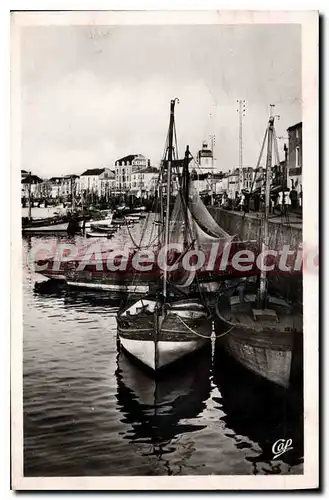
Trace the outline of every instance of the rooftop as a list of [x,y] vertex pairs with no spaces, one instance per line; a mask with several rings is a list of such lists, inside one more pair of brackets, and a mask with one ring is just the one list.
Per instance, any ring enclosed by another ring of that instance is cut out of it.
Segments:
[[300,122],[287,128],[287,131],[289,131],[293,130],[297,128],[301,128],[302,126],[302,122]]
[[105,168],[97,168],[93,169],[89,169],[82,173],[81,176],[90,176],[101,175],[105,170]]
[[119,162],[123,162],[127,163],[127,162],[131,163],[137,156],[143,156],[139,154],[132,154],[121,158],[115,161],[115,163]]
[[28,183],[35,184],[41,183],[44,181],[41,178],[36,175],[31,175],[23,178],[21,182],[23,183],[21,184],[30,184]]

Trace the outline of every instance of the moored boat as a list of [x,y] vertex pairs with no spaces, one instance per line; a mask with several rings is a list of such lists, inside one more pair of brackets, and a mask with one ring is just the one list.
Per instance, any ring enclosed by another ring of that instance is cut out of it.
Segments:
[[300,365],[302,354],[299,349],[302,335],[302,315],[297,312],[283,299],[268,295],[267,300],[267,308],[260,310],[256,294],[240,294],[219,298],[220,305],[217,310],[217,316],[215,320],[215,331],[218,336],[217,342],[222,344],[229,353],[246,368],[270,381],[283,387],[288,388],[292,379],[295,375],[292,370],[293,366]]
[[63,216],[57,216],[41,219],[28,220],[26,217],[22,221],[22,232],[31,234],[56,233],[66,233],[70,231],[70,227],[74,227],[77,232],[81,226],[81,218],[68,215]]
[[[302,353],[303,320],[301,310],[282,298],[270,293],[267,270],[269,266],[263,265],[259,277],[253,287],[252,294],[246,291],[246,280],[240,280],[234,291],[228,298],[220,294],[217,302],[215,323],[217,327],[218,341],[226,348],[227,352],[246,368],[267,380],[282,387],[287,388],[297,379],[302,379],[303,351]],[[275,138],[274,117],[270,116],[264,139],[263,147],[267,136],[268,140],[265,186],[265,210],[261,233],[259,239],[262,256],[266,255],[270,248],[269,220],[271,174],[272,168],[272,149]]]
[[[193,247],[194,238],[191,228],[191,214],[188,207],[189,201],[188,164],[190,160],[190,153],[187,146],[185,156],[183,174],[174,208],[171,210],[174,171],[173,154],[174,117],[175,99],[170,102],[170,119],[168,135],[168,142],[159,178],[158,193],[159,206],[157,211],[159,219],[157,242],[159,248],[169,249],[176,232],[170,225],[171,220],[179,226],[179,235],[183,236],[182,251],[179,257],[173,259],[184,273],[178,272],[180,278],[177,282],[177,273],[170,274],[168,263],[164,263],[163,272],[159,280],[155,280],[156,290],[150,295],[131,304],[129,303],[120,310],[117,316],[118,335],[122,347],[131,355],[145,366],[156,372],[194,352],[208,343],[212,332],[212,323],[208,306],[200,292],[195,298],[178,297],[184,294],[186,275],[179,261],[186,251]],[[166,204],[163,203],[163,187],[166,187]],[[192,282],[195,277],[195,272],[192,277]]]
[[212,330],[212,323],[208,316],[208,312],[201,302],[193,299],[177,300],[168,303],[162,308],[159,302],[151,298],[143,298],[121,311],[117,317],[118,333],[122,347],[145,365],[153,370],[158,370],[199,349],[209,342]]
[[88,238],[105,238],[109,239],[113,237],[114,236],[114,232],[101,231],[97,230],[91,230],[87,232],[86,231],[85,236]]

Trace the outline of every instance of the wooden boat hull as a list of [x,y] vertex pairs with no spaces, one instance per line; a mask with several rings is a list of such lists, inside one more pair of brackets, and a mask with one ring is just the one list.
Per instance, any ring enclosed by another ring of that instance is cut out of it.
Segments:
[[44,233],[63,232],[67,232],[69,224],[69,222],[62,222],[57,224],[45,225],[46,226],[40,225],[41,226],[36,225],[28,227],[23,226],[22,231],[25,233]]
[[105,228],[112,225],[112,217],[108,217],[106,218],[97,220],[90,220],[85,222],[84,226],[86,229],[90,229],[93,226],[102,226],[102,224]]
[[[273,332],[256,332],[251,329],[240,327],[234,327],[230,332],[217,340],[225,347],[226,351],[238,361],[246,368],[255,373],[274,383],[287,388],[289,385],[292,360],[293,344],[293,334],[281,334],[273,335]],[[215,330],[218,331],[218,323],[220,324],[221,330],[230,328],[226,323],[215,320]]]
[[300,358],[303,354],[295,348],[299,343],[296,341],[297,337],[302,337],[302,326],[299,322],[299,317],[295,328],[294,326],[293,313],[287,315],[289,320],[285,323],[284,319],[277,322],[271,321],[253,325],[252,321],[246,322],[241,321],[238,325],[233,311],[231,318],[227,314],[221,315],[217,308],[217,315],[215,319],[215,332],[217,336],[216,342],[220,343],[232,357],[242,364],[245,368],[275,384],[285,388],[289,387],[292,376],[292,365],[299,365],[299,371],[303,367],[296,362],[296,358]]
[[[149,285],[131,285],[115,282],[113,279],[112,282],[90,281],[73,281],[68,278],[66,280],[68,285],[73,288],[88,289],[103,291],[115,292],[122,293],[130,293],[134,295],[144,295],[149,292]],[[131,283],[131,279],[129,282]]]
[[196,312],[194,317],[187,318],[185,310],[167,313],[164,317],[153,314],[137,316],[122,316],[118,315],[117,319],[118,327],[118,333],[121,345],[127,351],[139,361],[149,368],[154,371],[162,369],[171,364],[203,347],[209,341],[212,331],[212,322],[208,319],[201,316]]
[[113,237],[114,236],[114,232],[109,232],[95,231],[91,231],[86,233],[86,237],[89,238],[107,238],[109,239]]
[[[142,340],[135,340],[129,339],[119,334],[120,341],[121,345],[127,352],[152,370],[160,369],[196,351],[205,345],[205,341],[185,341],[181,342],[177,341],[172,342],[168,341],[160,341],[156,343],[152,340],[148,341]],[[157,357],[157,362],[155,361]]]

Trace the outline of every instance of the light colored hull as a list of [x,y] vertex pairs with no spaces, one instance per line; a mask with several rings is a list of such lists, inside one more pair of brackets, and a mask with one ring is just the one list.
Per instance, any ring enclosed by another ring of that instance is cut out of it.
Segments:
[[98,220],[92,220],[86,221],[84,226],[86,229],[90,229],[92,225],[105,226],[103,227],[111,226],[112,221],[112,217],[109,217],[104,219]]
[[67,280],[67,284],[72,287],[83,288],[88,288],[98,290],[110,291],[117,292],[136,293],[145,294],[149,292],[149,285],[134,285],[112,284],[101,283],[89,282],[79,282],[71,281]]
[[204,345],[205,341],[201,340],[189,341],[160,341],[156,343],[152,340],[147,341],[143,340],[135,340],[124,338],[120,336],[120,341],[123,348],[137,359],[153,370],[162,368],[195,351]]
[[62,232],[66,232],[68,228],[68,222],[64,222],[66,223],[61,223],[47,226],[43,226],[25,227],[22,228],[23,232],[33,233],[38,233],[45,232],[43,233]]

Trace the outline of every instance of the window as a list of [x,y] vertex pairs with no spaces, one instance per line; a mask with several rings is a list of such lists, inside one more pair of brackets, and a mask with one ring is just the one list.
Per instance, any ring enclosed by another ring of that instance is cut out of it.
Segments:
[[301,165],[300,149],[300,148],[298,145],[296,148],[296,167],[302,166]]

